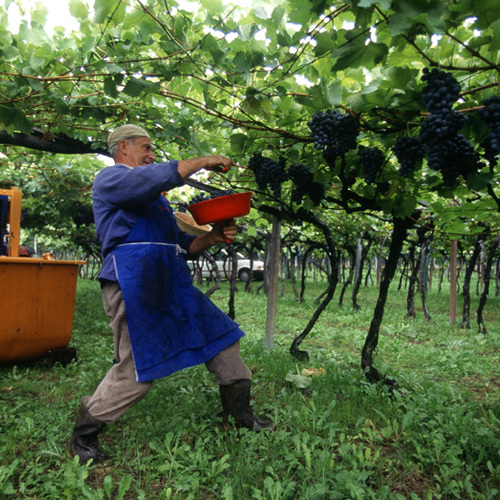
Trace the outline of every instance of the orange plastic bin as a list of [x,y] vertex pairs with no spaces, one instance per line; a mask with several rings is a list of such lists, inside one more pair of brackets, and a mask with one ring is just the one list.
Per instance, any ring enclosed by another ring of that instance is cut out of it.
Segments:
[[48,260],[40,258],[0,257],[0,363],[7,363],[38,358],[55,348],[67,347],[71,337],[78,270],[78,266],[86,262],[80,261]]

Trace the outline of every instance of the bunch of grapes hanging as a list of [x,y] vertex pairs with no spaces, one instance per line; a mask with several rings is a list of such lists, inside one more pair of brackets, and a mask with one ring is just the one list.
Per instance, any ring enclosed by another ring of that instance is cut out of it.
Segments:
[[428,167],[441,173],[444,185],[454,186],[460,176],[466,178],[468,174],[477,171],[479,164],[479,158],[472,145],[464,136],[457,133],[467,124],[467,119],[463,114],[452,109],[459,97],[460,87],[456,79],[449,73],[433,68],[432,71],[424,67],[422,79],[427,84],[422,91],[423,100],[426,108],[430,113],[421,125],[419,139],[425,147],[427,156]]
[[358,150],[358,154],[359,164],[363,172],[365,181],[367,184],[371,184],[375,183],[385,161],[385,157],[382,151],[378,147],[371,148],[360,146]]
[[294,184],[294,189],[291,196],[292,201],[300,204],[304,196],[306,195],[310,198],[314,205],[318,205],[324,197],[325,192],[323,184],[320,183],[313,180],[313,175],[307,166],[299,163],[290,164],[288,171],[288,175]]
[[328,165],[333,168],[338,157],[343,155],[348,151],[357,149],[357,139],[359,132],[359,121],[350,115],[341,113],[336,110],[327,110],[315,113],[307,123],[311,131],[311,138],[313,139],[315,148],[323,152],[323,156]]
[[264,157],[261,152],[253,154],[248,163],[248,167],[253,171],[257,185],[260,189],[264,191],[269,187],[275,197],[280,198],[282,185],[288,178],[286,170],[286,161],[282,157],[277,161]]
[[87,227],[94,223],[94,217],[93,213],[92,206],[80,203],[77,203],[75,212],[72,217],[78,229],[82,226],[86,226]]
[[500,96],[494,96],[484,101],[484,107],[479,110],[480,115],[488,126],[490,130],[490,134],[483,143],[486,158],[491,165],[495,165],[500,151]]
[[425,154],[425,149],[422,143],[418,138],[406,136],[399,136],[393,149],[395,155],[400,165],[400,169],[399,172],[401,176],[407,178],[420,166]]

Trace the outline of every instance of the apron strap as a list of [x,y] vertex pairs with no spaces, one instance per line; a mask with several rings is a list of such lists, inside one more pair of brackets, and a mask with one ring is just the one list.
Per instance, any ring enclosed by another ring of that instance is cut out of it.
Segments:
[[176,255],[183,254],[187,254],[187,251],[184,249],[178,244],[172,244],[160,242],[131,242],[127,243],[124,243],[116,245],[116,247],[128,246],[133,245],[156,245],[167,246],[171,246],[176,248]]

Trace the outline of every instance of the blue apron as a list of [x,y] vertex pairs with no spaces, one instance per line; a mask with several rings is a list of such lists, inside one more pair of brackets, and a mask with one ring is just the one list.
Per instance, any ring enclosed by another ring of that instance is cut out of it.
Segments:
[[167,376],[179,370],[205,362],[241,338],[244,334],[235,322],[214,305],[203,293],[194,286],[179,243],[178,228],[169,205],[163,197],[155,202],[148,204],[125,240],[112,250],[116,273],[124,298],[131,345],[135,364],[137,381],[144,382]]

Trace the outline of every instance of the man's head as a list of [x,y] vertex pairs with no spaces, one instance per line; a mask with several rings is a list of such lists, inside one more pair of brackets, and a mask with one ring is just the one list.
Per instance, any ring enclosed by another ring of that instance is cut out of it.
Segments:
[[132,167],[143,165],[153,162],[155,157],[152,151],[150,135],[141,127],[133,124],[127,124],[119,127],[111,132],[108,137],[107,142],[110,153],[116,162],[122,162]]

